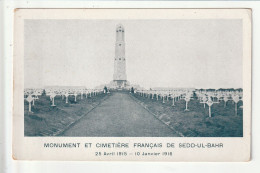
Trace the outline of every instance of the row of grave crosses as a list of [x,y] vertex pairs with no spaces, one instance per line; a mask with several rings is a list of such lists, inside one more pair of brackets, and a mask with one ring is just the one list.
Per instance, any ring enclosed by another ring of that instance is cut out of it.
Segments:
[[[225,92],[221,91],[221,92],[203,92],[196,92],[196,96],[197,94],[199,101],[200,99],[200,103],[204,103],[204,109],[205,107],[205,102],[209,107],[209,113],[210,112],[210,107],[215,103],[220,103],[220,101],[224,101],[224,108],[225,108],[228,101],[233,101],[234,104],[235,102],[235,115],[237,115],[237,105],[239,101],[243,101],[243,92],[229,92],[231,91]],[[210,104],[210,105],[207,103],[209,100]],[[211,100],[216,100],[215,102]],[[242,108],[243,108],[243,106],[239,107]],[[211,116],[211,113],[208,115]],[[215,98],[217,99],[214,99]]]
[[[201,103],[204,104],[205,109],[207,104],[208,105],[209,113],[209,117],[211,117],[211,108],[213,104],[216,104],[223,100],[224,102],[224,107],[226,107],[227,102],[231,100],[235,103],[235,115],[237,115],[237,104],[239,101],[243,101],[243,92],[233,91],[220,91],[216,92],[204,91],[196,91],[195,93]],[[143,97],[154,99],[155,96],[158,101],[160,97],[162,99],[162,103],[165,103],[165,99],[168,101],[170,97],[172,100],[172,106],[175,106],[175,102],[181,99],[185,100],[186,104],[185,110],[183,111],[189,111],[188,106],[188,104],[193,97],[193,91],[180,89],[181,90],[167,90],[169,91],[161,90],[163,91],[157,90],[137,90],[136,93]],[[242,106],[239,108],[243,108]]]
[[193,91],[189,91],[181,89],[179,90],[137,90],[137,92],[135,92],[141,96],[149,98],[154,99],[155,96],[158,101],[160,97],[162,99],[162,103],[165,103],[165,100],[169,101],[170,97],[172,100],[172,106],[175,106],[175,102],[176,102],[181,99],[185,100],[186,102],[186,107],[184,111],[189,111],[188,106],[189,101],[192,99],[193,95]]
[[56,95],[61,95],[63,100],[64,96],[66,97],[66,103],[68,103],[68,97],[72,95],[73,97],[74,95],[74,100],[76,103],[77,99],[77,97],[79,94],[82,100],[83,98],[84,93],[86,97],[87,98],[92,96],[96,96],[98,93],[102,92],[102,90],[94,89],[73,89],[69,88],[71,89],[57,89],[59,90],[55,89],[50,89],[46,90],[46,95],[49,95],[51,100],[52,102],[53,100],[53,105],[51,106],[55,106],[54,103],[54,99]]
[[[46,95],[50,97],[50,101],[52,102],[51,106],[53,107],[56,106],[55,103],[55,98],[57,95],[62,96],[62,100],[63,100],[65,95],[66,100],[66,105],[68,102],[68,97],[72,95],[74,96],[74,100],[76,103],[77,99],[77,96],[80,95],[82,100],[83,98],[84,93],[87,99],[89,97],[95,96],[103,92],[103,90],[97,89],[75,89],[71,88],[67,89],[61,88],[63,89],[53,88],[47,88],[49,89],[45,89]],[[26,96],[25,100],[29,103],[29,112],[32,113],[31,108],[32,104],[34,107],[35,101],[35,100],[40,99],[37,97],[43,94],[43,89],[26,89],[24,92],[25,98]]]

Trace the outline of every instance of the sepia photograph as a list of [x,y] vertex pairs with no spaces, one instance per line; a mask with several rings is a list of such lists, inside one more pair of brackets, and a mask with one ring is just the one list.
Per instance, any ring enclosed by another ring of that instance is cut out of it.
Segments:
[[242,45],[242,21],[229,19],[177,20],[29,20],[25,20],[24,29],[25,38],[24,51],[24,136],[51,136],[120,137],[243,137],[243,110]]
[[13,157],[17,159],[60,160],[133,161],[250,161],[251,75],[251,11],[247,9],[61,9],[16,9],[15,14],[14,51],[14,70]]

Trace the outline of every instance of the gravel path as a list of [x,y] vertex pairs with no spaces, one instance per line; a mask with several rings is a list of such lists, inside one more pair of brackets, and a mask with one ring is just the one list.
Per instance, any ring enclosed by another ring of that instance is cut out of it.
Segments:
[[104,101],[96,108],[91,112],[85,116],[77,123],[63,133],[61,136],[101,137],[168,137],[179,136],[175,133],[164,124],[158,120],[141,106],[132,99],[127,93],[119,92],[115,92]]

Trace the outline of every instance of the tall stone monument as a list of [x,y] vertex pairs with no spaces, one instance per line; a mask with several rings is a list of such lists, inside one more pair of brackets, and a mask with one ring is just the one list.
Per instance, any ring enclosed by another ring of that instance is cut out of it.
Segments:
[[125,49],[125,30],[123,26],[124,25],[118,24],[116,27],[116,38],[115,49],[114,68],[113,80],[112,82],[115,88],[119,88],[118,89],[127,87],[127,83],[126,68]]

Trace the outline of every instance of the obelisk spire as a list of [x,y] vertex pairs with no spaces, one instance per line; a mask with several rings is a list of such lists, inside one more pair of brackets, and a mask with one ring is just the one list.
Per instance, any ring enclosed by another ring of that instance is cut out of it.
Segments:
[[126,76],[126,67],[125,50],[125,30],[122,24],[118,24],[116,27],[116,35],[115,52],[114,67],[114,71],[113,80],[117,82],[118,85],[122,85],[122,83],[125,83],[127,79]]

